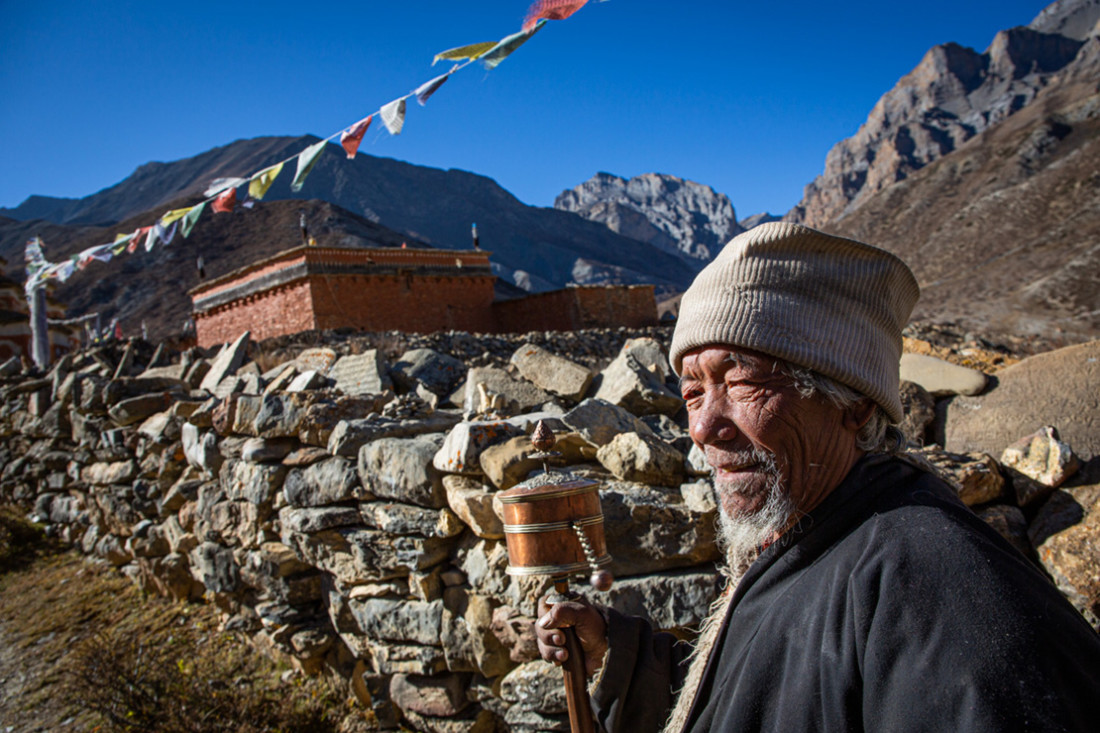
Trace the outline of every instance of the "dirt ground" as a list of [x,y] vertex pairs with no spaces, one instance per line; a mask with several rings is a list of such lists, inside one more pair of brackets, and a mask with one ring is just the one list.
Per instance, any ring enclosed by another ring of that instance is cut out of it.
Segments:
[[[111,567],[95,564],[74,552],[44,551],[22,567],[0,574],[0,733],[29,733],[43,731],[117,731],[78,700],[71,681],[82,665],[87,666],[87,650],[97,635],[116,634],[110,639],[145,640],[151,645],[171,644],[183,660],[201,657],[195,645],[217,645],[219,655],[239,655],[250,660],[249,675],[254,677],[258,668],[251,662],[259,655],[242,640],[227,640],[227,634],[219,633],[217,609],[209,605],[176,603],[162,599],[144,597],[134,584]],[[317,699],[321,694],[313,680],[298,680],[294,694]],[[282,670],[264,660],[265,683],[278,685]],[[238,675],[231,683],[241,687],[243,679]],[[235,728],[226,720],[224,730]]]

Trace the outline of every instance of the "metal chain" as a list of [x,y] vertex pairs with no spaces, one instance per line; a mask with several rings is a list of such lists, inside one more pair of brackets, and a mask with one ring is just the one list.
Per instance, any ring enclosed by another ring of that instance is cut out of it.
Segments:
[[573,521],[572,527],[581,545],[585,558],[593,572],[597,571],[599,568],[595,554],[589,539],[584,532],[582,526],[579,522]]

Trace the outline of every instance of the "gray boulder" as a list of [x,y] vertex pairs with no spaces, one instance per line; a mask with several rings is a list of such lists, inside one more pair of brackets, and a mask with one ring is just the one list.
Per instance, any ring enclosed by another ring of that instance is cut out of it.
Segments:
[[714,567],[619,579],[606,594],[599,597],[599,602],[610,606],[622,613],[646,618],[658,629],[676,629],[700,624],[707,617],[710,605],[716,598],[722,587],[722,576]]
[[541,389],[573,401],[582,399],[595,375],[588,368],[552,353],[535,344],[524,344],[512,354],[511,361],[523,377]]
[[562,420],[569,429],[578,433],[590,443],[598,447],[606,445],[618,434],[632,432],[644,435],[653,433],[644,422],[626,410],[605,400],[591,398],[585,400],[563,416]]
[[475,474],[481,473],[480,454],[489,447],[524,434],[523,429],[509,422],[497,420],[495,421],[483,421],[461,422],[450,431],[432,460],[432,464],[438,471],[450,473]]
[[334,457],[311,464],[304,468],[293,468],[287,473],[284,485],[284,492],[287,502],[293,507],[311,507],[337,503],[353,499],[370,499],[370,494],[364,490],[357,477],[353,466],[347,459],[340,457]]
[[447,397],[466,376],[466,367],[461,361],[453,357],[428,348],[417,348],[405,352],[394,364],[391,371],[395,381],[407,391],[415,391],[417,384],[438,397]]
[[364,488],[374,496],[431,508],[441,508],[447,505],[442,483],[442,475],[433,465],[433,458],[439,450],[444,441],[443,435],[437,433],[407,438],[384,438],[364,445],[360,451],[357,465],[359,478]]
[[683,402],[680,396],[664,384],[670,370],[658,344],[656,353],[662,355],[657,359],[650,339],[636,339],[627,342],[617,357],[601,374],[601,381],[595,397],[620,406],[636,415],[655,414],[673,415],[682,408]]
[[[485,414],[490,411],[503,415],[512,415],[532,411],[550,401],[553,396],[528,381],[516,379],[505,370],[493,367],[478,367],[470,370],[467,375],[463,410],[466,415]],[[490,404],[485,404],[487,398]]]
[[597,460],[619,480],[633,481],[662,486],[676,486],[681,482],[684,472],[684,455],[654,435],[642,435],[632,432],[618,434],[607,444],[601,447],[597,453]]
[[715,561],[718,557],[715,527],[715,514],[694,512],[684,501],[679,488],[665,488],[633,483],[610,481],[600,493],[608,551],[613,560],[610,570],[618,577],[639,575]]
[[443,606],[442,601],[423,602],[394,599],[371,598],[362,600],[352,599],[348,602],[349,609],[362,632],[373,639],[398,642],[408,642],[437,647],[440,643]]
[[231,344],[226,344],[211,363],[209,370],[203,378],[200,384],[200,388],[213,393],[227,376],[232,375],[244,364],[250,340],[250,331],[245,331]]

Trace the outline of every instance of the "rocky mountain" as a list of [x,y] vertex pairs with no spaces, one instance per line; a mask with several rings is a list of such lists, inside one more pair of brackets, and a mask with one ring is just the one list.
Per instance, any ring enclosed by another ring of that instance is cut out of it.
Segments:
[[976,134],[953,151],[878,192],[866,192],[848,212],[825,223],[823,228],[888,248],[903,257],[915,270],[923,292],[914,317],[939,322],[951,321],[970,331],[987,334],[1040,334],[1070,342],[1100,337],[1100,46],[1100,38],[1092,37],[1081,45],[1075,59],[1057,74],[1048,75],[1032,102],[998,124]]
[[666,252],[676,254],[689,262],[697,270],[709,262],[723,245],[743,230],[737,221],[734,208],[728,197],[707,186],[666,174],[650,173],[626,179],[602,171],[580,185],[563,192],[555,200],[554,207],[606,225],[611,230],[628,237],[646,242]]
[[762,212],[742,219],[739,223],[743,230],[749,230],[761,224],[770,222],[781,221],[783,217],[774,215],[767,212]]
[[861,207],[869,198],[953,151],[968,140],[1028,107],[1055,77],[1073,65],[1087,38],[1100,32],[1100,2],[1096,0],[1060,0],[1043,10],[1029,26],[1000,31],[982,54],[951,42],[930,49],[919,64],[876,103],[867,120],[854,136],[838,143],[828,154],[824,172],[806,187],[802,201],[784,218],[814,226],[836,221]]
[[[482,247],[491,251],[500,277],[531,290],[552,289],[570,283],[654,283],[666,290],[683,288],[695,270],[678,256],[614,232],[602,225],[560,210],[527,206],[487,177],[459,170],[441,170],[363,154],[352,161],[333,143],[318,161],[300,193],[290,192],[293,163],[278,177],[264,201],[291,199],[327,201],[355,215],[436,247],[469,248],[471,223],[478,223]],[[294,155],[318,140],[316,136],[243,139],[178,162],[145,164],[117,185],[80,200],[33,197],[14,209],[0,210],[0,215],[18,220],[39,219],[58,224],[109,226],[148,212],[150,220],[182,197],[198,197],[215,179],[246,176]],[[0,228],[0,253],[23,244],[7,240]],[[263,230],[238,233],[257,242],[267,236]],[[247,246],[244,240],[233,240],[228,247]],[[194,236],[201,236],[205,216]]]

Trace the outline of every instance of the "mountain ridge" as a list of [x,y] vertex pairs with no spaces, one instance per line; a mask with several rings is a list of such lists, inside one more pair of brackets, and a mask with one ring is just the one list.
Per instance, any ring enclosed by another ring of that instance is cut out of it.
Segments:
[[[802,200],[783,217],[787,220],[818,227],[849,214],[873,194],[891,186],[926,165],[950,153],[966,141],[1029,105],[1054,76],[1073,64],[1087,38],[1097,33],[1100,22],[1100,0],[1069,0],[1048,5],[1029,26],[998,31],[986,51],[981,53],[954,43],[940,44],[927,51],[919,64],[878,100],[856,134],[837,143],[828,153],[824,171],[806,186]],[[1066,30],[1071,36],[1055,33],[1056,28]]]

